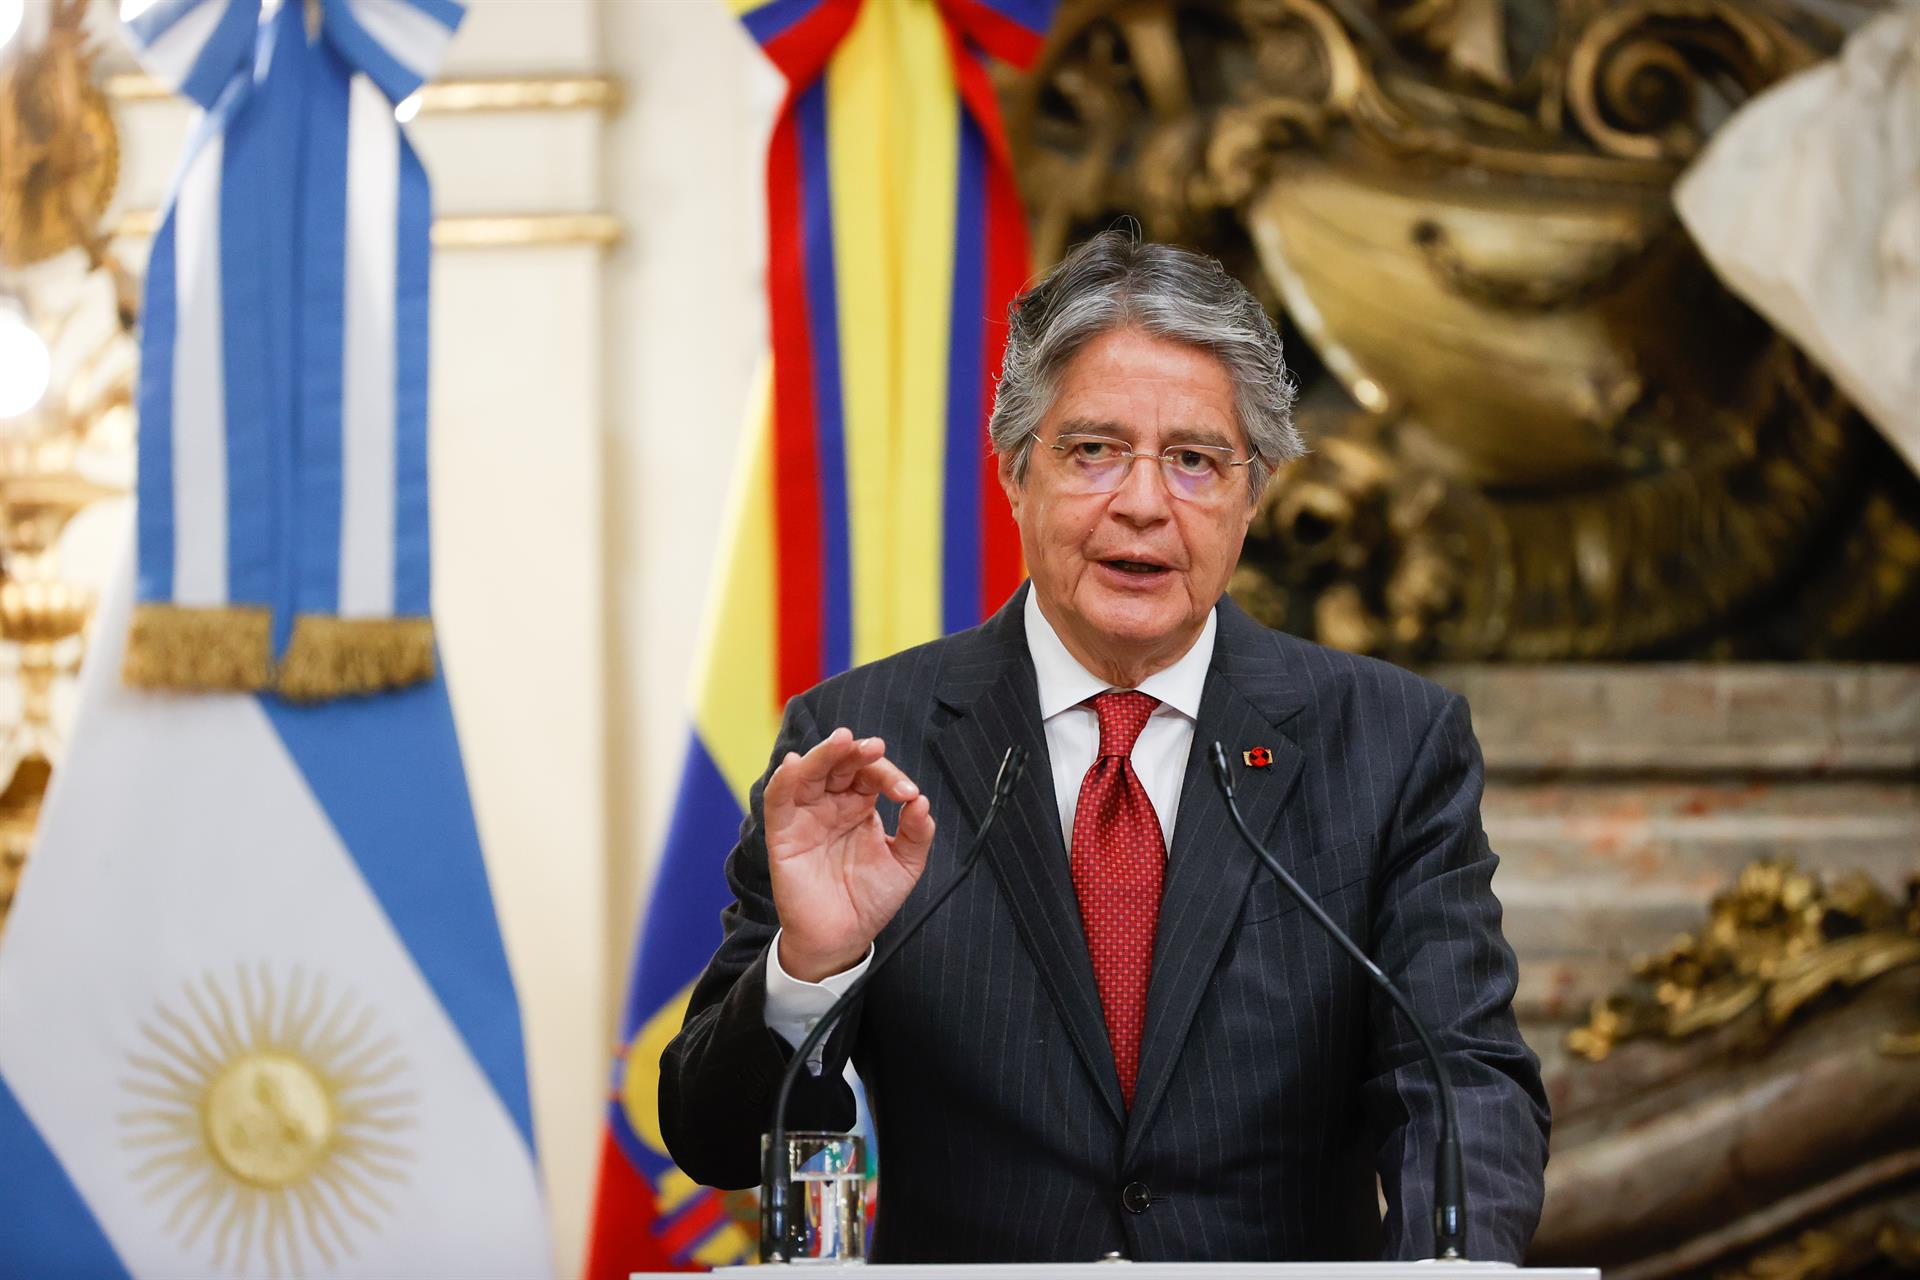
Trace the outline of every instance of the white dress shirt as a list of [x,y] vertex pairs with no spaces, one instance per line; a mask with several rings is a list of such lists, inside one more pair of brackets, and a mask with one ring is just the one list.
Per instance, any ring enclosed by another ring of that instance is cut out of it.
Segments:
[[[1098,716],[1087,700],[1113,686],[1088,671],[1073,657],[1041,610],[1035,590],[1027,590],[1023,624],[1036,675],[1039,706],[1052,772],[1064,844],[1070,851],[1073,822],[1083,780],[1095,762],[1099,743]],[[1218,616],[1210,611],[1200,636],[1180,659],[1145,680],[1136,688],[1160,701],[1134,744],[1130,759],[1160,823],[1164,848],[1169,848],[1205,681],[1215,643]],[[813,984],[793,977],[780,968],[777,933],[768,957],[765,1024],[789,1044],[798,1045],[816,1019],[868,968],[873,951],[852,968]],[[816,1051],[809,1063],[817,1071],[822,1056]]]
[[[1025,604],[1025,631],[1036,674],[1040,709],[1052,770],[1065,847],[1071,848],[1073,823],[1081,785],[1096,760],[1099,743],[1098,716],[1086,700],[1114,687],[1086,670],[1067,649],[1045,617],[1031,589]],[[1160,822],[1164,849],[1170,846],[1184,776],[1216,633],[1216,614],[1210,611],[1200,636],[1178,661],[1146,678],[1136,688],[1160,701],[1134,744],[1130,760]]]

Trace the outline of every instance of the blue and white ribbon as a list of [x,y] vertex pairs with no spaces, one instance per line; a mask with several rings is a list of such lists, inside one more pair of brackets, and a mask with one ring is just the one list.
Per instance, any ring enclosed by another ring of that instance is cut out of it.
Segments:
[[[353,622],[428,618],[430,587],[427,472],[428,306],[431,205],[428,178],[393,112],[434,72],[464,12],[453,0],[289,0],[264,17],[260,0],[162,0],[126,25],[144,66],[206,111],[189,144],[152,247],[141,345],[138,602],[151,611],[220,611],[270,619],[272,671],[298,658],[305,620]],[[191,673],[148,683],[233,684]]]

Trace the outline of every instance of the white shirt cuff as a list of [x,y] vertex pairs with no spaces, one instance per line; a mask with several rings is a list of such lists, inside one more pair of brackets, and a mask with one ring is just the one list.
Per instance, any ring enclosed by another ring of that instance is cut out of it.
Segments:
[[[818,1020],[832,1005],[867,969],[874,955],[874,948],[870,945],[865,956],[855,966],[815,983],[794,978],[782,968],[778,955],[781,932],[776,933],[767,955],[764,1024],[791,1047],[797,1047]],[[810,1055],[807,1066],[812,1074],[818,1075],[823,1065],[824,1043]]]

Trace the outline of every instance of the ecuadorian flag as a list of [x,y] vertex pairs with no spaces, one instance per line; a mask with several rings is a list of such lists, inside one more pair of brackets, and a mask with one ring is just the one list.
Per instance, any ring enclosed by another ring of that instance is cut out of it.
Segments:
[[767,172],[772,363],[753,410],[729,522],[730,546],[711,600],[686,762],[638,949],[614,1065],[588,1277],[609,1280],[639,1269],[733,1263],[755,1254],[756,1234],[670,1163],[660,1132],[656,1100],[660,1052],[680,1027],[692,984],[720,940],[719,914],[729,898],[722,871],[788,697],[839,671],[978,622],[1007,597],[1022,577],[1017,535],[996,482],[985,427],[1005,336],[1005,313],[1028,273],[1026,233],[986,59],[1026,64],[1039,52],[1053,0],[751,0],[735,4],[747,29],[788,79],[788,92],[771,139]]

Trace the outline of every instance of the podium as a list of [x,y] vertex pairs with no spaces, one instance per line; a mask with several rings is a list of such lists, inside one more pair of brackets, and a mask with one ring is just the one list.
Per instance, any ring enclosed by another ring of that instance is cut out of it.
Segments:
[[[835,1277],[841,1280],[1601,1280],[1598,1268],[1521,1268],[1499,1263],[1445,1262],[1257,1263],[1142,1263],[1114,1260],[1063,1264],[957,1264],[947,1265],[797,1264],[782,1268],[737,1266],[716,1268],[712,1275],[737,1280],[762,1280],[784,1271],[802,1277]],[[668,1274],[635,1272],[629,1280],[647,1280]]]

